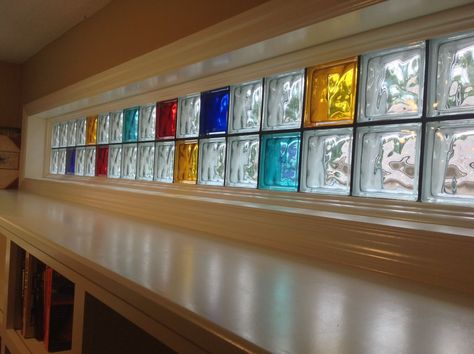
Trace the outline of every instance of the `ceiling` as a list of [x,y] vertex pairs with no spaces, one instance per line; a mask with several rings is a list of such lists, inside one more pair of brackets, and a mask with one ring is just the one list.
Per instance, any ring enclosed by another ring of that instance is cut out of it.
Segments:
[[40,50],[45,46],[59,37],[64,33],[108,4],[112,0],[0,0],[0,61],[15,63],[22,63]]

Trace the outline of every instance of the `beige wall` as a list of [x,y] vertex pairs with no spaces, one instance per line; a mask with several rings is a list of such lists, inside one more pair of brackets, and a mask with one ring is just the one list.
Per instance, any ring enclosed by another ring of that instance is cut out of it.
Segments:
[[141,55],[226,19],[260,4],[268,0],[245,0],[233,1],[211,0],[182,0],[178,1],[158,0],[114,0],[103,9],[68,32],[60,38],[48,45],[23,64],[23,103],[27,103],[138,56]]
[[20,103],[21,101],[21,66],[16,64],[12,64],[0,62],[0,127],[19,128],[21,123]]

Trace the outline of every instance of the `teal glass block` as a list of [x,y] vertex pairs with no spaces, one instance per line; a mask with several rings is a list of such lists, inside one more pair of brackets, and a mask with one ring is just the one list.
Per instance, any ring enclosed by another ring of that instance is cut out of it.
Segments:
[[139,117],[140,107],[135,107],[131,108],[123,110],[123,142],[133,142],[137,141],[138,137],[138,123]]
[[298,131],[294,133],[286,133],[268,134],[262,136],[261,146],[259,180],[259,188],[264,189],[288,191],[297,191],[298,187],[301,135]]

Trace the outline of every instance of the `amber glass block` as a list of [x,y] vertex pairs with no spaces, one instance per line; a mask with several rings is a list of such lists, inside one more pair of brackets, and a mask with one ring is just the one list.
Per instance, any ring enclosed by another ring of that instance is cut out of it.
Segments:
[[90,116],[92,117],[87,117],[86,128],[86,144],[89,145],[95,145],[97,140],[97,124],[98,116]]
[[307,81],[304,126],[309,127],[328,125],[349,124],[353,122],[355,109],[355,96],[357,84],[357,58],[347,61],[328,66],[319,66],[308,68],[307,73]]
[[197,179],[197,172],[198,150],[198,144],[196,140],[189,140],[185,141],[176,141],[175,158],[175,170],[174,174],[175,178],[175,182],[180,183],[184,183],[195,184]]

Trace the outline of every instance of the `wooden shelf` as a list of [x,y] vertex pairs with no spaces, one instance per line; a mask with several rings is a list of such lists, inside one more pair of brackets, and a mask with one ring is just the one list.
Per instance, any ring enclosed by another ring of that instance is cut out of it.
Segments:
[[[38,354],[50,354],[44,347],[44,343],[33,338],[25,339],[21,334],[19,330],[8,329],[5,331],[6,339],[6,343],[14,343],[16,350],[20,350],[20,353],[31,354],[31,353]],[[69,350],[70,351],[63,351],[53,352],[56,354],[70,354],[73,352]]]

